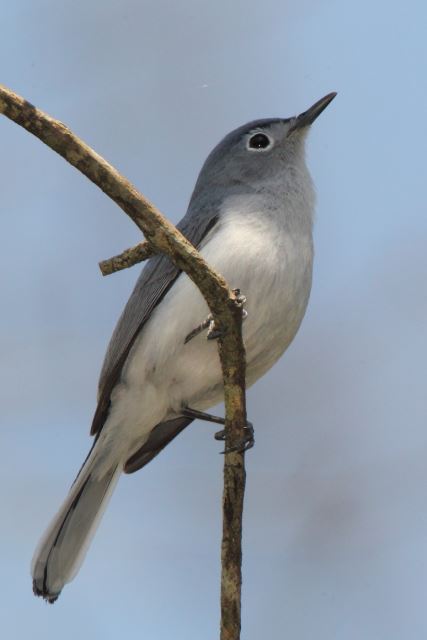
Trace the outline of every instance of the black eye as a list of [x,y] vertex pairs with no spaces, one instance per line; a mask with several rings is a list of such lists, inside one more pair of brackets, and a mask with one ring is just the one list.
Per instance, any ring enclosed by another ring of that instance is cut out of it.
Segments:
[[266,135],[262,133],[256,133],[249,138],[248,144],[248,148],[253,149],[265,149],[272,145],[270,138]]

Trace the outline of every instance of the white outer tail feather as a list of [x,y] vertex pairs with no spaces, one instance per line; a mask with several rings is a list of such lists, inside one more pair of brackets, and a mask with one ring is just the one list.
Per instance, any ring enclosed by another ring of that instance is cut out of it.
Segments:
[[[41,539],[33,557],[31,569],[34,593],[53,603],[58,597],[64,585],[73,579],[81,565],[91,541],[122,471],[122,465],[116,462],[101,475],[97,469],[98,465],[95,447],[76,479],[66,499]],[[105,469],[105,461],[102,465]]]

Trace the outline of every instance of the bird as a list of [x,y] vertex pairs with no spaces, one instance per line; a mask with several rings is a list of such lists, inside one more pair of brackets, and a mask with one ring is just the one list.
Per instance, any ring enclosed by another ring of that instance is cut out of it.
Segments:
[[[224,420],[204,412],[223,400],[222,374],[215,340],[208,339],[203,330],[209,312],[206,302],[192,281],[167,256],[156,254],[145,264],[112,335],[100,374],[97,405],[91,428],[94,442],[65,500],[41,539],[32,560],[33,592],[50,603],[55,602],[65,585],[75,577],[120,475],[137,471],[149,462],[196,418],[220,422]],[[246,386],[250,387],[281,357],[297,333],[306,310],[312,285],[313,246],[314,188],[305,160],[305,143],[310,126],[336,96],[335,92],[327,95],[298,116],[255,120],[241,126],[224,137],[208,156],[200,172],[185,215],[176,227],[198,250],[207,262],[224,277],[228,284],[240,291],[245,310],[243,337],[246,353]],[[248,427],[249,434],[243,448],[251,446],[253,439]]]

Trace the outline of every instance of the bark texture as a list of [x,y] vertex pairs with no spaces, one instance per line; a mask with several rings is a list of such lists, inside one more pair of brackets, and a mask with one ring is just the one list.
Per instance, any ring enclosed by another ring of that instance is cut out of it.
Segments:
[[99,265],[102,275],[106,276],[116,272],[130,267],[147,259],[156,253],[151,245],[146,241],[135,246],[125,250],[122,253],[100,262]]

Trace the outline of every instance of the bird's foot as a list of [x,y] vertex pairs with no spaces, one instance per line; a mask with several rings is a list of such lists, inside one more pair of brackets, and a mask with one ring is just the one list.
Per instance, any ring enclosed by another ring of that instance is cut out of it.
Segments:
[[[231,452],[237,452],[241,453],[246,451],[250,449],[254,446],[255,442],[254,433],[254,428],[251,422],[247,422],[244,430],[244,434],[242,439],[237,442],[234,446],[228,447],[220,453],[225,454]],[[226,437],[226,430],[222,430],[214,434],[215,440],[225,441]]]
[[[186,344],[207,328],[207,340],[213,340],[225,336],[225,330],[220,327],[216,327],[212,314],[209,314],[205,320],[188,334],[183,342]],[[235,294],[235,304],[241,308],[246,302],[246,298],[240,291],[240,289],[233,289],[233,293]],[[247,312],[244,308],[242,311],[242,320],[245,320],[247,316]]]
[[[241,307],[245,304],[247,300],[245,295],[242,294],[239,288],[233,289],[233,291],[235,295],[235,304],[240,307]],[[245,310],[243,314],[243,319],[248,316],[246,311]]]
[[[221,453],[224,454],[232,451],[239,452],[244,452],[253,447],[255,442],[254,435],[254,428],[251,422],[247,422],[244,430],[244,434],[242,439],[232,447],[227,448]],[[197,419],[223,425],[225,424],[225,418],[220,417],[193,409],[189,407],[182,408],[182,415],[193,419]],[[226,437],[226,433],[224,429],[214,434],[215,439],[221,441],[225,441]]]
[[203,330],[208,329],[208,337],[212,332],[215,325],[212,314],[209,314],[207,318],[187,335],[183,343],[186,344],[195,337],[200,334]]

